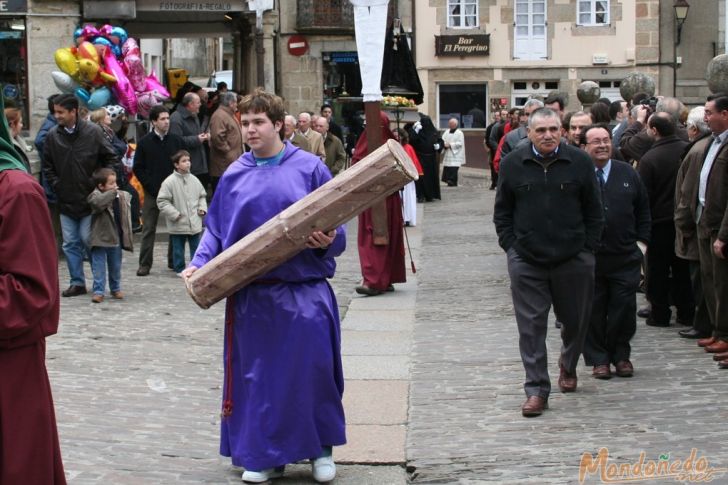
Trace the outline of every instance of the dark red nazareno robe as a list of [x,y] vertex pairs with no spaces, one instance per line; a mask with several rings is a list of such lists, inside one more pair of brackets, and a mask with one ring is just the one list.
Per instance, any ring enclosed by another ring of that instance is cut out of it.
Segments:
[[66,483],[61,457],[51,390],[45,365],[45,338],[57,332],[59,316],[59,293],[57,252],[45,196],[43,190],[33,177],[20,170],[2,170],[0,174],[0,485],[50,485]]

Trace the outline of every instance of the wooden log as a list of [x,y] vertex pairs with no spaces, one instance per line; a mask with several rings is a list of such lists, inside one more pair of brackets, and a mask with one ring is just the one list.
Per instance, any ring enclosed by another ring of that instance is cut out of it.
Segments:
[[308,195],[293,204],[221,253],[195,272],[186,281],[187,290],[194,301],[204,309],[229,296],[306,248],[308,237],[315,231],[329,232],[395,192],[411,181],[418,178],[415,166],[400,144],[393,140],[389,141],[360,161]]

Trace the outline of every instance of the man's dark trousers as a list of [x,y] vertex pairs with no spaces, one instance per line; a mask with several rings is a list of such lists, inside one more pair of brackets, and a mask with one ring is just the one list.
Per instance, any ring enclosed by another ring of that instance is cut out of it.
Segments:
[[[142,210],[142,216],[143,228],[141,238],[141,245],[139,257],[139,267],[145,266],[151,269],[153,262],[153,257],[157,226],[160,212],[157,206],[156,196],[145,195]],[[173,268],[172,261],[172,250],[171,243],[168,243],[167,263],[169,268]]]
[[651,304],[651,314],[650,319],[659,325],[669,326],[671,316],[670,305],[670,296],[672,295],[674,305],[677,309],[678,317],[684,321],[691,322],[694,316],[695,307],[690,276],[688,261],[677,257],[675,253],[675,229],[674,222],[670,220],[665,222],[653,223],[650,243],[648,247],[647,267],[648,271],[647,297]]
[[635,247],[635,254],[597,254],[596,259],[594,299],[589,332],[586,338],[584,349],[585,363],[590,366],[614,364],[630,358],[631,349],[630,342],[636,331],[636,295],[640,280],[641,252]]
[[519,347],[522,360],[526,373],[525,391],[527,396],[540,396],[548,399],[551,387],[548,371],[546,339],[549,311],[552,305],[561,323],[561,335],[563,344],[561,351],[561,363],[568,372],[575,372],[583,347],[591,314],[594,288],[594,277],[595,259],[593,254],[587,251],[582,251],[570,259],[562,263],[553,265],[538,265],[528,262],[518,255],[514,248],[510,248],[507,253],[512,295],[519,335]]
[[712,336],[718,339],[728,341],[728,260],[717,258],[713,253],[713,245],[716,239],[715,235],[709,238],[699,238],[698,243],[704,296],[712,327]]

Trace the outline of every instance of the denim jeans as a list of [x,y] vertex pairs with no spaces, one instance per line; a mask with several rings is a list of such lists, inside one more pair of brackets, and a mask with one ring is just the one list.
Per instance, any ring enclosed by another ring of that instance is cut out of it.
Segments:
[[97,295],[104,295],[106,282],[107,266],[108,264],[108,272],[109,288],[111,292],[116,292],[121,290],[121,275],[122,249],[120,245],[113,247],[93,247],[91,251],[91,263],[93,275],[93,293]]
[[60,216],[61,228],[63,241],[62,248],[65,255],[70,276],[70,285],[85,287],[85,277],[83,265],[84,258],[89,249],[90,231],[92,215],[89,215],[79,219],[62,214]]
[[201,238],[201,233],[192,235],[176,234],[172,234],[169,236],[172,247],[173,267],[175,272],[179,273],[185,269],[185,243],[189,243],[190,253],[190,260],[193,257]]

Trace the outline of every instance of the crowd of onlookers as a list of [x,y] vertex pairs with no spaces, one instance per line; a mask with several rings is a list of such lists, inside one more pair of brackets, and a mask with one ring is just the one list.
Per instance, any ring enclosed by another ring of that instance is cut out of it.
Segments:
[[521,108],[504,109],[495,113],[492,122],[486,127],[485,144],[490,157],[491,190],[497,189],[500,166],[513,150],[529,142],[527,123],[531,114],[542,107],[550,108],[560,116],[562,142],[589,151],[584,135],[585,130],[596,125],[604,128],[610,137],[611,159],[627,162],[636,170],[647,192],[651,219],[649,241],[646,245],[641,285],[649,304],[637,312],[650,326],[669,327],[675,309],[675,322],[686,327],[678,332],[681,337],[693,338],[719,361],[722,368],[728,367],[728,286],[724,283],[728,262],[724,248],[728,238],[728,212],[726,191],[728,151],[725,147],[728,136],[728,97],[718,93],[709,97],[705,105],[689,109],[679,99],[667,97],[654,98],[639,92],[630,100],[611,101],[605,98],[582,110],[566,112],[564,99],[556,94],[543,100],[531,99]]

